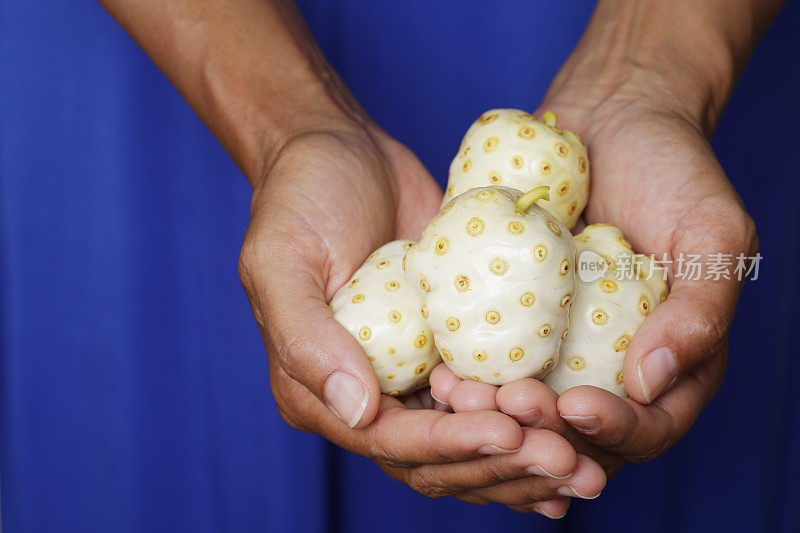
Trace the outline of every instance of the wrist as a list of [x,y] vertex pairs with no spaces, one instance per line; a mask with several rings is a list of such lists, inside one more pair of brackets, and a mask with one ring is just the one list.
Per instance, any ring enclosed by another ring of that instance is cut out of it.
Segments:
[[660,109],[675,113],[694,124],[708,135],[712,133],[734,84],[737,70],[737,57],[735,48],[717,26],[703,19],[702,13],[687,12],[697,6],[685,6],[680,2],[601,0],[581,40],[554,80],[542,106],[569,109],[578,126],[588,127],[591,113],[608,103],[654,105]]

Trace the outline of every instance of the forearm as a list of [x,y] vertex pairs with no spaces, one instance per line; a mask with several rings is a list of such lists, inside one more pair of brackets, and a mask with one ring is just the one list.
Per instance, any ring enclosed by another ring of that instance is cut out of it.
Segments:
[[708,133],[712,132],[737,79],[759,39],[782,5],[782,0],[600,0],[581,40],[555,80],[548,95],[550,99],[579,90],[583,101],[580,105],[593,106],[623,85],[630,85],[652,93],[653,98],[674,101]]
[[324,130],[336,124],[363,120],[363,113],[325,60],[292,2],[288,0],[240,0],[225,2],[213,0],[99,0],[155,62],[220,141],[252,183],[263,175],[280,148],[292,137],[308,130]]

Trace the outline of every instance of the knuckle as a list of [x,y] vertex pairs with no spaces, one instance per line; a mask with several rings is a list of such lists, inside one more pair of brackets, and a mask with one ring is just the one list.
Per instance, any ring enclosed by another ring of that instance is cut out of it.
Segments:
[[448,496],[452,496],[458,493],[458,491],[441,483],[437,477],[426,468],[416,468],[409,471],[406,481],[409,486],[414,490],[427,497],[436,499]]

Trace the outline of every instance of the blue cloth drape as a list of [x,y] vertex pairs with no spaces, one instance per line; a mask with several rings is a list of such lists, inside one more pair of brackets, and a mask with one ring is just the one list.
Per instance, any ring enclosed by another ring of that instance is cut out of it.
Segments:
[[[556,524],[497,506],[475,507],[450,500],[428,500],[386,477],[374,464],[286,426],[279,417],[267,385],[264,350],[236,273],[238,250],[247,221],[249,188],[223,150],[151,62],[96,3],[44,0],[0,2],[0,476],[4,532],[307,531],[602,531],[800,531],[800,398],[793,377],[800,373],[797,344],[799,290],[796,271],[799,185],[800,45],[794,28],[800,23],[800,4],[787,5],[756,52],[720,124],[713,146],[759,227],[763,260],[759,279],[746,287],[731,334],[730,364],[725,386],[684,440],[655,462],[625,467],[595,502],[576,502],[568,518]],[[412,148],[440,181],[467,125],[483,108],[534,107],[588,20],[592,2],[470,2],[304,0],[300,5],[327,56],[378,122]]]

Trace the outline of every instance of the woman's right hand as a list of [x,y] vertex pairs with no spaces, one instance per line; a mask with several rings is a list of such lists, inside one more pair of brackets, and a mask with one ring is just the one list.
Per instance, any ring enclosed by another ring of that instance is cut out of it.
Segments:
[[509,416],[499,412],[451,413],[433,409],[408,409],[400,400],[380,394],[378,382],[359,343],[333,318],[327,302],[376,247],[393,239],[416,238],[439,207],[442,192],[413,154],[374,125],[352,123],[339,128],[297,135],[283,145],[262,180],[255,180],[250,222],[241,252],[240,275],[267,348],[271,387],[281,414],[292,427],[319,434],[346,449],[374,460],[389,474],[427,496],[451,495],[473,503],[501,502],[519,510],[535,511],[555,518],[565,514],[571,495],[596,496],[605,485],[605,473],[594,460],[579,455],[561,435],[546,429],[523,428]]

